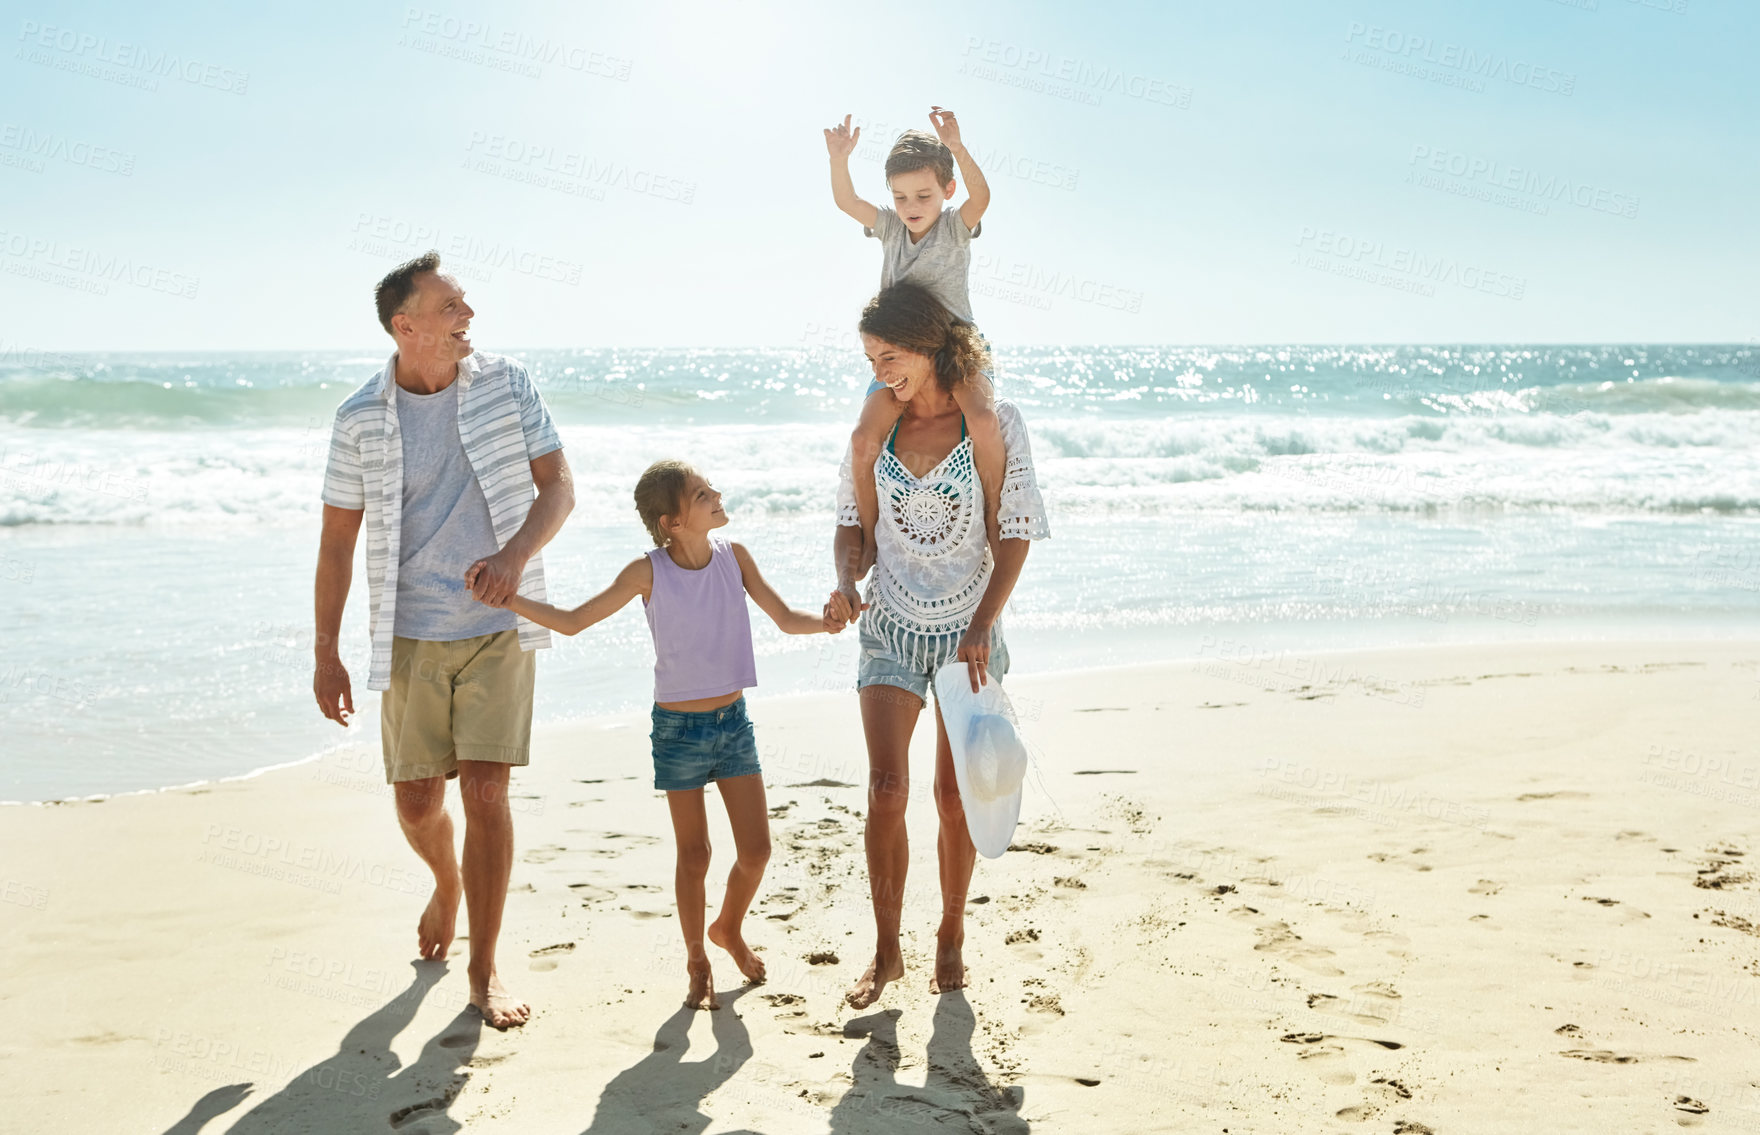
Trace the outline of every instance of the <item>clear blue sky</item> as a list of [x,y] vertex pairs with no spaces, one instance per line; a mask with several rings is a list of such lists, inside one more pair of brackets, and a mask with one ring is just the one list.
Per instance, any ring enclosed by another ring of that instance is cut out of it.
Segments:
[[[494,346],[788,344],[840,334],[878,281],[879,249],[831,205],[821,129],[850,111],[873,125],[853,172],[871,201],[885,193],[875,152],[936,102],[954,108],[993,185],[973,308],[995,343],[1746,341],[1760,335],[1755,276],[1759,111],[1751,67],[1760,6],[1747,0],[1217,0],[1205,3],[850,5],[526,3],[411,3],[9,5],[0,93],[0,340],[44,350],[386,348],[370,306],[370,286],[397,257],[434,243],[453,255],[479,313],[476,340]],[[535,172],[562,180],[562,190],[515,179]]]

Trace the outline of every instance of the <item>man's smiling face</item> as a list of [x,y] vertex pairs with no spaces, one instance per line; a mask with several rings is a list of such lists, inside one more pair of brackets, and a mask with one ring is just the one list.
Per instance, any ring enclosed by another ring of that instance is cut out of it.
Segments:
[[412,358],[444,359],[455,362],[469,356],[473,350],[469,335],[469,326],[474,313],[456,279],[445,274],[425,273],[416,278],[414,292],[402,311],[393,320],[400,351]]

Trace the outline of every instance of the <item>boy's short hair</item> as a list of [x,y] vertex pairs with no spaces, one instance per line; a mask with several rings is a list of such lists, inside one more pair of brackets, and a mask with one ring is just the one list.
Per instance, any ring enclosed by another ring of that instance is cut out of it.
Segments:
[[392,269],[375,287],[375,300],[379,319],[386,332],[395,336],[391,321],[392,317],[400,312],[416,290],[418,276],[427,273],[438,273],[440,266],[440,256],[437,250],[431,250]]
[[884,170],[888,184],[894,176],[922,169],[932,169],[939,184],[944,186],[954,178],[954,160],[949,148],[933,135],[921,130],[909,130],[900,135],[887,157]]

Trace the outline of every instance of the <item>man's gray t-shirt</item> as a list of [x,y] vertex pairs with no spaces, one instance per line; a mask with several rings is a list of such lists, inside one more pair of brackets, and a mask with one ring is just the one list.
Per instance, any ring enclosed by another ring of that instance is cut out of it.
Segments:
[[911,243],[909,230],[894,209],[878,208],[875,226],[863,228],[866,234],[882,241],[883,257],[881,288],[907,279],[928,289],[955,315],[966,322],[974,322],[969,295],[970,241],[981,233],[982,225],[968,230],[958,208],[944,208],[936,221],[916,244]]
[[427,641],[453,641],[516,628],[516,616],[509,610],[479,603],[464,585],[463,575],[473,562],[499,551],[486,498],[470,465],[458,431],[459,382],[431,395],[415,395],[400,387],[395,390],[396,410],[401,438],[403,473],[400,548],[393,635]]

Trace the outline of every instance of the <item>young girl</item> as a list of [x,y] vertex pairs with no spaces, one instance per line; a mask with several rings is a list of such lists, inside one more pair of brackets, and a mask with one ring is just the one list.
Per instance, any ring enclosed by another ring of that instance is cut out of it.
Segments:
[[517,614],[570,636],[614,614],[639,594],[643,600],[657,655],[651,737],[656,789],[666,791],[677,844],[676,897],[688,957],[689,991],[685,1004],[692,1008],[719,1008],[704,943],[705,881],[711,854],[702,787],[716,780],[733,831],[736,853],[719,915],[707,929],[707,939],[728,952],[751,983],[764,980],[765,963],[742,939],[742,921],[756,893],[770,850],[766,797],[742,690],[756,684],[747,595],[789,635],[841,630],[844,621],[790,608],[763,579],[746,548],[710,533],[728,523],[720,496],[700,473],[681,460],[656,461],[641,476],[634,493],[638,513],[657,547],[624,567],[611,586],[572,611],[514,596],[505,604]]

